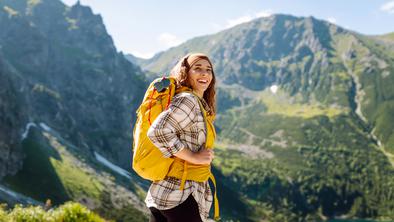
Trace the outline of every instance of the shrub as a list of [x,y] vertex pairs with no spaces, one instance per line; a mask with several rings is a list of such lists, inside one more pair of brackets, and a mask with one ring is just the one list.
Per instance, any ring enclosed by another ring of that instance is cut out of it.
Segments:
[[57,208],[46,211],[40,206],[30,206],[24,207],[21,205],[17,205],[11,210],[6,210],[6,205],[0,205],[0,222],[78,222],[82,221],[87,222],[105,222],[105,220],[101,218],[97,215],[79,203],[68,202],[63,205]]

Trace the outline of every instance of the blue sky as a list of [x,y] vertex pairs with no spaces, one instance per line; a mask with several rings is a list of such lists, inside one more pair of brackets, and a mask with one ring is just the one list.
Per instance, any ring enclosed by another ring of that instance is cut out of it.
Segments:
[[[313,16],[317,18],[327,20],[340,26],[365,34],[381,34],[394,32],[394,0],[313,0],[236,0],[209,0],[191,1],[169,0],[164,1],[154,0],[80,0],[81,4],[92,7],[94,13],[102,16],[108,32],[112,37],[118,50],[138,56],[147,58],[158,52],[169,48],[197,36],[211,34],[249,20],[278,13],[299,16]],[[78,0],[61,0],[68,5],[73,5]]]

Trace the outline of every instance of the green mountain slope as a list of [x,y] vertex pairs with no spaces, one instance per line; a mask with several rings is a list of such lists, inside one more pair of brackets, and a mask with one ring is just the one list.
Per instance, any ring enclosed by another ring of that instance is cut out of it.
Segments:
[[67,201],[76,201],[86,206],[107,219],[119,221],[141,221],[146,220],[146,210],[142,201],[143,197],[145,193],[139,185],[130,183],[129,179],[115,173],[94,158],[81,154],[77,147],[73,146],[63,139],[53,129],[49,129],[41,123],[40,126],[32,126],[22,144],[26,157],[24,161],[23,167],[18,173],[13,176],[6,176],[3,181],[5,185],[13,190],[26,195],[44,203],[49,199],[53,205],[57,206]]
[[[218,101],[219,111],[215,125],[219,132],[215,167],[223,176],[222,181],[228,188],[244,197],[243,204],[248,210],[249,220],[288,221],[320,220],[330,218],[365,218],[394,220],[394,168],[393,143],[394,127],[392,123],[393,103],[394,62],[390,44],[375,37],[361,35],[312,17],[301,18],[285,15],[276,15],[239,25],[212,35],[195,38],[155,56],[149,60],[135,60],[144,69],[157,74],[168,73],[178,58],[189,52],[196,51],[207,53],[212,58],[219,83],[218,88]],[[227,217],[237,217],[235,212]],[[229,194],[221,193],[224,198]]]
[[[224,220],[255,221],[317,221],[336,218],[347,219],[362,218],[380,220],[394,220],[394,152],[393,99],[394,63],[392,35],[378,36],[365,36],[314,18],[301,18],[285,15],[277,15],[252,21],[212,35],[194,38],[179,46],[158,54],[149,60],[132,59],[134,63],[141,65],[145,72],[125,59],[123,54],[117,52],[100,16],[93,14],[90,8],[77,4],[69,8],[57,0],[28,1],[24,0],[2,0],[0,4],[0,153],[0,177],[11,174],[1,181],[13,189],[43,202],[49,197],[56,204],[69,200],[79,201],[106,218],[122,220],[144,220],[142,202],[146,185],[132,175],[130,180],[113,173],[98,160],[97,153],[126,169],[130,167],[131,125],[135,118],[134,113],[142,98],[148,79],[168,72],[179,57],[191,51],[205,52],[212,57],[219,82],[218,91],[219,112],[215,123],[218,130],[217,150],[214,165],[217,178],[223,216]],[[24,134],[29,123],[49,123],[50,131],[45,125],[31,129],[29,134]]]
[[[35,1],[19,0],[1,0],[0,5],[0,170],[0,181],[6,187],[43,203],[49,198],[55,206],[70,200],[82,203],[105,218],[120,221],[138,221],[145,220],[146,208],[142,201],[147,184],[134,176],[118,170],[127,176],[122,176],[107,167],[103,166],[103,162],[130,169],[131,161],[131,124],[135,119],[135,112],[142,98],[146,84],[145,76],[138,67],[127,61],[122,53],[117,52],[111,37],[107,32],[100,15],[95,15],[89,7],[83,6],[78,3],[71,7],[66,6],[59,0],[39,0]],[[10,194],[4,199],[1,192],[0,201],[13,203],[24,200]]]

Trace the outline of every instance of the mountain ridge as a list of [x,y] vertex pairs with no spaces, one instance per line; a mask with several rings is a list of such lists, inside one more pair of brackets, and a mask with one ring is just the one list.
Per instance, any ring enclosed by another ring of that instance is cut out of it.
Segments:
[[[45,117],[44,122],[52,122],[53,129],[59,126],[59,130],[68,135],[73,142],[83,147],[86,142],[90,147],[94,147],[114,160],[120,160],[123,167],[129,167],[131,151],[122,147],[131,147],[130,124],[135,117],[135,113],[130,115],[129,109],[137,109],[137,101],[142,95],[146,83],[140,69],[128,62],[121,53],[116,52],[112,39],[107,33],[100,16],[92,14],[91,8],[77,4],[69,8],[59,1],[40,1],[29,10],[23,8],[28,6],[21,4],[25,1],[3,1],[1,9],[6,5],[20,11],[29,11],[29,14],[10,17],[3,13],[2,21],[12,25],[2,24],[3,29],[1,41],[3,54],[7,55],[8,62],[22,78],[14,83],[16,87],[22,89],[29,107],[26,111],[30,121]],[[110,134],[105,135],[106,128],[118,129],[118,134],[122,135],[122,139],[112,138]],[[109,145],[121,148],[115,152],[103,149]],[[20,33],[13,39],[8,39],[6,35],[13,35],[13,29]],[[104,135],[96,140],[84,141],[95,135]],[[87,138],[83,138],[79,131],[92,135]],[[37,111],[44,112],[34,117]],[[91,113],[96,109],[102,112]],[[119,110],[113,109],[115,107],[123,107]],[[49,10],[51,13],[40,13]],[[48,20],[45,16],[54,17]],[[81,115],[88,118],[80,119]],[[28,95],[31,88],[33,93]],[[48,119],[55,119],[54,123]],[[85,112],[92,114],[86,116]],[[44,14],[45,19],[40,17]],[[44,108],[43,102],[47,103]],[[70,27],[71,23],[75,25]]]
[[[60,1],[0,1],[0,56],[1,102],[0,131],[6,138],[1,138],[0,151],[7,154],[2,160],[1,172],[8,175],[3,181],[22,191],[33,173],[43,178],[53,178],[49,182],[56,185],[52,198],[57,197],[59,202],[70,197],[94,208],[98,206],[108,218],[123,218],[130,210],[140,215],[142,210],[135,205],[113,213],[107,210],[115,206],[110,200],[120,200],[119,193],[127,192],[140,204],[147,186],[132,173],[132,179],[121,177],[101,183],[103,178],[94,176],[91,170],[97,170],[97,154],[118,166],[129,169],[131,157],[131,125],[135,120],[135,113],[150,79],[168,72],[180,56],[192,51],[206,52],[214,62],[218,81],[218,112],[215,124],[218,134],[213,170],[218,179],[218,189],[224,220],[257,221],[319,221],[341,217],[350,219],[361,218],[383,220],[393,219],[394,172],[392,158],[394,140],[392,123],[393,101],[393,56],[385,41],[356,33],[317,19],[282,15],[263,18],[239,25],[212,35],[194,38],[179,46],[157,54],[141,66],[146,72],[126,60],[124,53],[118,53],[99,16],[93,14],[90,8],[77,4],[71,7],[64,6]],[[20,137],[30,123],[41,126],[33,129],[22,143]],[[40,200],[49,194],[25,189]],[[38,187],[48,187],[48,181],[34,180]],[[114,183],[118,188],[110,191],[101,188]],[[4,126],[15,126],[11,133]],[[52,8],[48,14],[40,14]]]
[[[212,35],[194,38],[141,63],[142,68],[153,73],[166,73],[179,57],[189,52],[200,51],[209,55],[215,65],[218,82],[218,97],[219,111],[216,122],[219,149],[214,166],[226,176],[222,179],[247,198],[248,206],[256,210],[249,213],[249,219],[257,220],[263,216],[273,221],[295,221],[300,218],[316,220],[323,220],[341,215],[347,218],[392,218],[392,205],[389,200],[392,196],[393,171],[392,140],[394,136],[392,123],[392,89],[394,60],[384,41],[339,27],[334,24],[309,17],[283,16],[279,15],[251,21]],[[386,194],[379,197],[370,194],[378,191]],[[376,199],[381,199],[385,205],[376,204]],[[378,179],[366,179],[374,174]],[[260,162],[252,157],[260,155]],[[256,166],[252,170],[249,165]],[[358,181],[356,186],[350,185]]]
[[[108,219],[133,221],[144,220],[146,216],[146,211],[142,198],[145,192],[136,176],[125,179],[101,166],[95,158],[96,153],[115,164],[129,170],[131,165],[132,124],[135,120],[135,112],[141,100],[147,83],[143,74],[139,67],[127,61],[122,53],[116,50],[112,38],[107,32],[100,15],[95,15],[90,8],[79,4],[69,7],[58,0],[15,1],[3,0],[0,4],[0,76],[2,89],[0,91],[0,154],[0,175],[1,183],[10,189],[45,203],[49,198],[55,206],[69,200],[78,201]],[[12,201],[6,198],[1,200],[14,204],[16,200]]]

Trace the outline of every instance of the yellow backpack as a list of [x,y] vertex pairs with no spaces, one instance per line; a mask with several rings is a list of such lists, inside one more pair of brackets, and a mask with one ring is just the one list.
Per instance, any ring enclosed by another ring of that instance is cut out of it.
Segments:
[[[219,208],[216,189],[216,182],[213,176],[209,165],[195,165],[176,157],[166,158],[161,152],[150,140],[147,136],[147,132],[150,126],[160,113],[168,108],[174,95],[181,92],[190,90],[187,88],[175,89],[175,79],[171,77],[164,77],[156,79],[151,83],[146,92],[142,103],[136,112],[137,114],[137,120],[134,128],[133,139],[133,158],[132,167],[137,174],[145,179],[153,181],[163,180],[167,176],[175,177],[182,180],[180,189],[183,189],[186,180],[192,180],[200,182],[204,182],[211,178],[215,188],[214,201],[214,218],[219,219]],[[215,129],[213,125],[213,120],[214,116],[208,116],[199,100],[200,107],[203,112],[205,122],[207,129],[207,135],[206,146],[208,149],[212,148],[216,135]]]
[[134,128],[133,139],[133,158],[132,167],[138,175],[148,180],[155,181],[164,179],[167,174],[170,167],[174,160],[173,158],[168,158],[164,157],[160,150],[151,142],[147,136],[147,131],[153,122],[161,112],[168,108],[172,98],[175,94],[175,80],[172,78],[160,78],[153,81],[146,92],[142,103],[136,112],[137,114],[137,120]]

